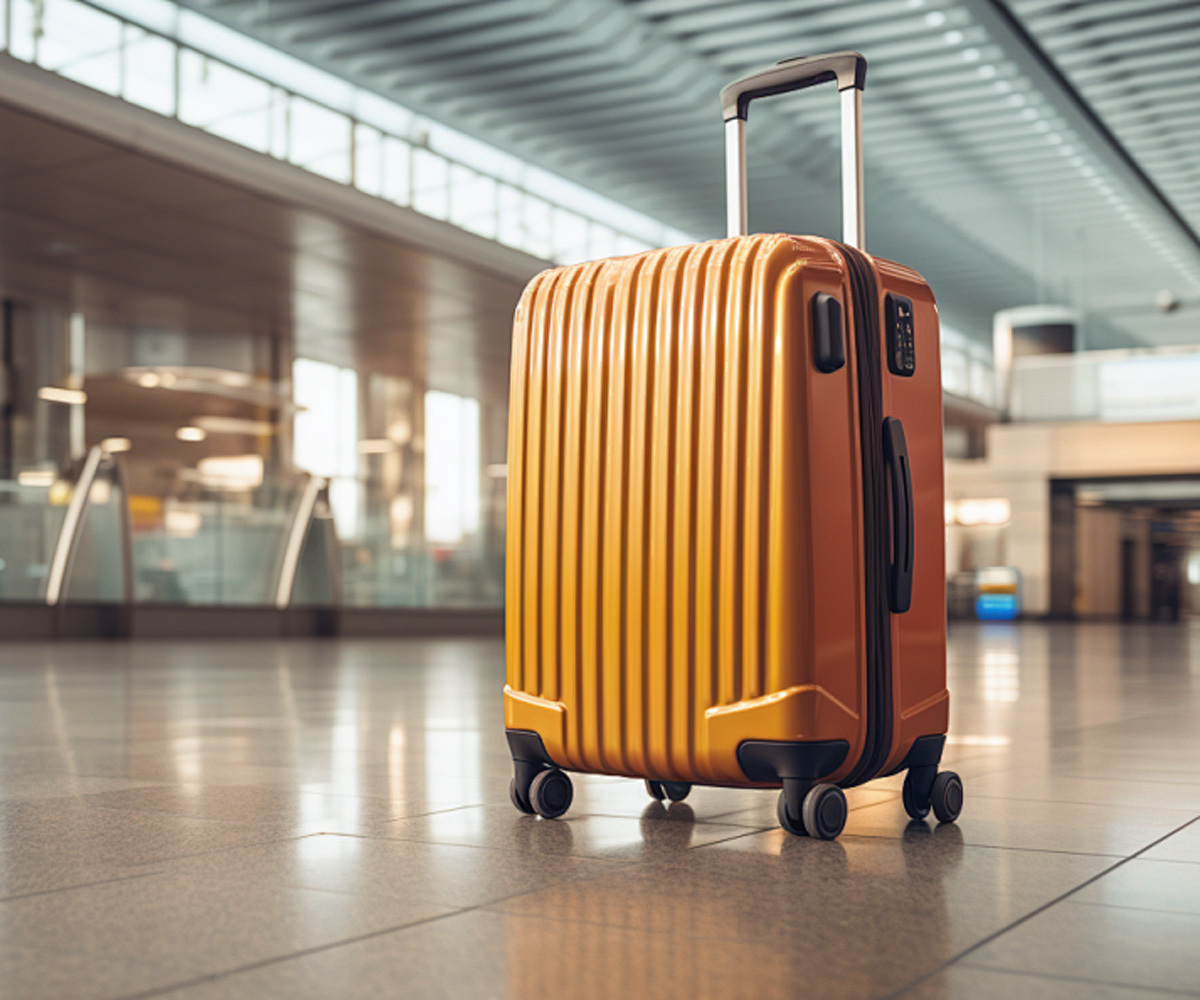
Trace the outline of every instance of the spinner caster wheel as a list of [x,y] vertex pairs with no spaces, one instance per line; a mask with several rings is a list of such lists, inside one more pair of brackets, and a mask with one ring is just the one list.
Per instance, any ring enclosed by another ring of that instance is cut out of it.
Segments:
[[777,802],[777,817],[780,825],[786,832],[795,836],[805,836],[806,832],[801,822],[797,822],[792,819],[788,811],[785,791],[780,791]]
[[510,782],[510,797],[513,804],[521,813],[532,815],[535,811],[528,801],[524,799],[519,790],[517,784],[515,777]]
[[540,771],[531,783],[529,795],[532,808],[539,816],[548,819],[556,818],[564,814],[570,806],[573,796],[573,788],[569,777],[562,771],[556,768]]
[[955,821],[961,813],[964,797],[962,781],[956,773],[951,771],[943,771],[938,773],[934,781],[931,798],[934,814],[940,823],[950,823]]
[[920,801],[916,783],[913,778],[913,773],[910,769],[906,774],[902,790],[902,802],[907,815],[914,821],[923,821],[930,811],[930,803],[928,799]]
[[653,798],[660,801],[668,799],[672,802],[682,802],[689,794],[692,787],[690,783],[684,782],[663,781],[654,779],[646,779],[645,784],[648,794]]
[[661,783],[667,797],[672,802],[681,802],[687,798],[692,788],[691,783],[663,781]]
[[802,811],[803,828],[811,837],[823,840],[834,840],[844,829],[848,813],[848,807],[844,793],[838,786],[824,783],[816,785],[808,791],[803,800]]

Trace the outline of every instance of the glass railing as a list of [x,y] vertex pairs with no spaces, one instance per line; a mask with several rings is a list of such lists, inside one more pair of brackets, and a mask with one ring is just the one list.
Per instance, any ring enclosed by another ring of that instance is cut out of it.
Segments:
[[75,602],[294,607],[307,606],[337,607],[342,603],[342,551],[333,526],[326,480],[306,476],[294,484],[240,492],[207,491],[184,498],[158,498],[128,495],[119,457],[95,446],[84,459],[63,472],[48,468],[25,469],[12,480],[0,480],[0,601],[32,601],[54,606]]
[[136,580],[135,597],[140,602],[197,605],[255,606],[334,605],[340,602],[340,554],[330,524],[327,485],[320,477],[308,477],[288,486],[263,486],[251,491],[202,490],[183,498],[137,497],[132,505],[132,560]]
[[1030,356],[1014,358],[1011,381],[1010,416],[1015,421],[1061,421],[1140,422],[1200,419],[1200,347],[1180,347],[1089,351],[1063,355]]
[[167,0],[0,0],[0,41],[8,54],[120,99],[545,260],[567,263],[693,241],[686,234],[346,82]]
[[97,447],[64,472],[46,466],[21,470],[13,480],[0,480],[0,601],[40,601],[54,606],[68,601],[119,602],[129,600],[131,583],[127,499],[117,460]]

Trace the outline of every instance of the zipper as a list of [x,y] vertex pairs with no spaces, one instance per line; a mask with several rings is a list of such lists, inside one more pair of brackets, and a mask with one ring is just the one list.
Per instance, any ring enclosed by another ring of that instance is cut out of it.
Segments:
[[890,535],[885,459],[883,451],[882,373],[878,298],[873,265],[864,253],[844,244],[838,246],[847,260],[854,317],[854,336],[857,367],[862,468],[864,536],[864,565],[867,715],[863,754],[840,784],[847,787],[865,782],[879,773],[888,758],[892,740],[892,664],[890,611],[887,594]]

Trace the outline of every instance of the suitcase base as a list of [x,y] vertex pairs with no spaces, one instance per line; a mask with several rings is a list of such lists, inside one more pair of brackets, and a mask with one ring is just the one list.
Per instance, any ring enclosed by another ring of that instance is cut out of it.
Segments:
[[[827,840],[837,838],[844,826],[848,810],[842,788],[819,780],[842,765],[850,746],[842,740],[819,742],[745,741],[738,748],[736,756],[749,784],[782,785],[777,810],[780,825],[789,833]],[[514,764],[514,776],[509,792],[518,811],[552,820],[566,813],[573,796],[570,778],[549,755],[538,732],[508,728],[506,734]],[[960,814],[963,801],[962,781],[955,772],[938,770],[945,743],[945,734],[932,734],[917,738],[900,764],[888,774],[906,771],[902,794],[904,808],[911,820],[921,823],[932,809],[939,822],[953,822]],[[652,798],[681,801],[691,789],[687,783],[646,778],[646,787]]]

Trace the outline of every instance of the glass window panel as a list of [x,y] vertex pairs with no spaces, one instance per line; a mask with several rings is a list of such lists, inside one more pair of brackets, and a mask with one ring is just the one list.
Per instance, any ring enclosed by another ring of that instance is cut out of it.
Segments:
[[43,67],[86,85],[113,95],[119,93],[121,77],[121,21],[76,0],[45,0],[42,16],[42,33],[37,42],[37,62]]
[[290,100],[290,142],[288,159],[295,164],[334,180],[347,184],[351,182],[351,165],[350,146],[352,122],[347,116],[304,99],[292,96]]
[[450,211],[450,221],[463,228],[489,238],[495,238],[497,230],[496,194],[497,184],[493,178],[481,175],[465,167],[455,166],[451,172]]
[[175,110],[174,77],[175,47],[169,40],[127,25],[126,34],[124,79],[122,97],[128,101],[165,115],[173,114]]
[[967,396],[969,381],[967,371],[968,358],[961,350],[943,344],[941,355],[942,387],[947,391],[960,396]]
[[577,214],[557,208],[553,217],[553,235],[554,243],[553,258],[556,262],[566,264],[575,263],[589,259],[588,222]]
[[539,198],[526,194],[523,201],[523,216],[524,228],[523,239],[519,246],[525,251],[543,259],[550,260],[553,250],[553,208],[549,203]]
[[509,246],[523,248],[525,244],[524,193],[518,189],[506,184],[499,184],[497,191],[497,240]]
[[425,214],[441,219],[447,219],[449,204],[449,165],[445,159],[424,149],[416,149],[413,160],[413,207]]
[[646,244],[629,236],[619,235],[617,241],[617,246],[616,253],[619,255],[630,255],[640,253],[651,248]]
[[615,256],[619,251],[618,234],[610,228],[593,222],[589,228],[589,258],[597,259]]
[[180,62],[179,118],[185,122],[264,153],[270,150],[270,123],[269,110],[272,88],[266,83],[221,63],[188,50],[182,50]]
[[478,400],[437,391],[428,391],[425,397],[425,525],[427,542],[433,545],[459,545],[479,530],[481,510],[480,469],[480,409]]
[[25,61],[33,61],[35,54],[35,7],[37,0],[8,0],[9,4],[10,36],[8,40],[8,50],[11,55]]
[[412,200],[411,171],[414,151],[409,144],[393,137],[384,137],[382,196],[389,200],[402,205],[410,205]]
[[356,188],[371,195],[382,196],[384,188],[384,137],[378,130],[358,123],[354,130],[354,178],[353,183]]

